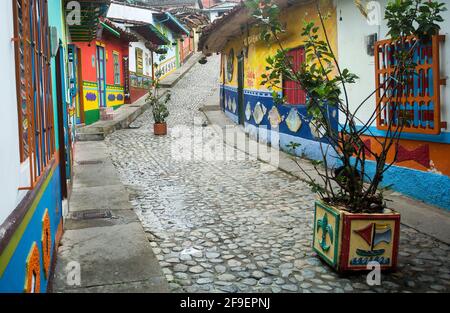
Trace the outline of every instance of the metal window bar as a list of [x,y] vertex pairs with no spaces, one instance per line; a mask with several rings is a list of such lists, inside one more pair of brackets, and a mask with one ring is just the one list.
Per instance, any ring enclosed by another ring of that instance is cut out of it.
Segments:
[[29,186],[18,187],[22,190],[32,190],[48,168],[55,155],[55,141],[53,117],[53,108],[51,80],[49,27],[47,15],[48,9],[48,0],[13,0],[15,54],[16,68],[19,130],[20,142],[20,158],[22,163],[29,159],[30,175],[30,182]]
[[[442,82],[439,71],[440,67],[440,56],[439,52],[440,42],[444,40],[444,36],[433,36],[430,43],[418,43],[416,37],[409,37],[405,39],[405,47],[401,47],[400,41],[384,40],[375,43],[375,60],[377,119],[377,128],[381,130],[388,130],[391,123],[394,127],[398,125],[400,118],[404,124],[402,132],[429,134],[440,134],[441,130],[440,107],[441,107],[440,90]],[[394,89],[391,84],[387,84],[394,72],[397,61],[395,57],[396,52],[402,49],[410,49],[413,48],[413,56],[415,67],[412,74],[406,77],[407,84],[404,88],[398,87]]]
[[[283,78],[283,94],[285,97],[288,104],[306,104],[306,93],[297,82],[288,80]],[[287,54],[291,61],[295,70],[299,70],[301,66],[305,61],[305,51],[304,47],[299,47],[289,51]]]

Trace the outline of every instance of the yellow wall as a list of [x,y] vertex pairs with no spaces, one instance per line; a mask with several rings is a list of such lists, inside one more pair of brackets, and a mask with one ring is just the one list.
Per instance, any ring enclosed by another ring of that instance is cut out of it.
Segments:
[[[265,42],[260,41],[259,37],[260,31],[255,26],[250,30],[249,43],[250,41],[248,56],[244,61],[245,80],[244,85],[245,89],[267,90],[266,86],[261,86],[261,76],[265,71],[267,57],[275,54],[279,47],[276,43],[272,43],[269,47]],[[316,4],[300,5],[282,10],[281,15],[281,22],[286,24],[286,32],[282,37],[283,41],[282,43],[284,48],[294,48],[303,45],[304,39],[301,35],[304,21],[314,21],[317,26],[321,25],[317,12]],[[333,52],[337,55],[337,38],[336,9],[333,5],[331,0],[321,1],[321,11],[324,16],[329,13],[330,15],[325,21],[325,25]],[[237,87],[237,61],[236,57],[243,48],[246,41],[247,43],[247,36],[241,36],[241,37],[230,41],[226,47],[222,52],[225,58],[224,66],[226,72],[226,62],[229,52],[233,47],[235,56],[233,78],[231,82],[228,82],[225,74],[226,85]],[[324,39],[322,30],[319,35]]]

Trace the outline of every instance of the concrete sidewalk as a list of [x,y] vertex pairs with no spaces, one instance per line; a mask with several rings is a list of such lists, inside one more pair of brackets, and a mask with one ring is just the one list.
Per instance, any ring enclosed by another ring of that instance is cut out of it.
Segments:
[[[53,286],[53,292],[169,292],[168,285],[144,231],[128,200],[128,193],[120,181],[114,166],[109,158],[106,145],[102,142],[77,142],[76,147],[76,160],[73,190],[69,204],[69,215],[65,221],[65,231],[59,248]],[[70,286],[67,282],[67,265],[72,262],[77,262],[80,266],[80,286]]]
[[[306,179],[306,175],[300,170],[296,162],[302,165],[308,174],[314,178],[319,178],[313,167],[307,160],[296,158],[282,151],[269,147],[265,144],[257,142],[249,137],[244,131],[243,127],[236,124],[224,115],[217,103],[218,94],[207,100],[207,105],[201,109],[211,125],[220,135],[224,134],[225,127],[228,132],[234,132],[234,136],[223,136],[224,142],[248,154],[248,147],[253,146],[257,146],[259,151],[268,151],[265,153],[253,156],[264,162],[270,163],[270,152],[279,153],[278,169],[288,173],[301,179]],[[385,193],[389,206],[401,214],[402,223],[419,231],[429,235],[445,243],[450,244],[450,212],[424,203],[396,192],[392,191]],[[247,143],[237,145],[233,138],[241,138],[246,137]],[[253,143],[249,144],[250,140]]]

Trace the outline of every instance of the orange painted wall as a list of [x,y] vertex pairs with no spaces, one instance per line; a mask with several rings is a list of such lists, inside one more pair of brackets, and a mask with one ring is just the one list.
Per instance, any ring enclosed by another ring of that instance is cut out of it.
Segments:
[[[402,139],[399,143],[400,151],[397,157],[399,161],[394,165],[423,171],[439,173],[445,175],[450,176],[450,158],[448,157],[450,154],[450,145],[445,143],[440,143],[420,141]],[[367,147],[369,141],[370,141],[369,148],[376,153],[381,152],[381,145],[373,138],[365,136],[361,136]],[[388,158],[389,163],[393,161],[395,154],[395,149],[393,148],[389,151]],[[376,137],[383,143],[384,138]],[[367,158],[373,160],[375,159],[371,156]]]

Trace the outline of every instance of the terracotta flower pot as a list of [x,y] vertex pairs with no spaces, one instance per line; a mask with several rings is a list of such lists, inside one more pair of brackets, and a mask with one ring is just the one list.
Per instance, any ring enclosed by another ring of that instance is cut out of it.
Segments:
[[154,123],[154,134],[158,136],[165,135],[167,134],[167,125],[164,121],[163,123]]
[[400,232],[400,214],[390,209],[385,209],[384,213],[369,214],[363,213],[353,213],[328,205],[321,201],[316,201],[315,205],[314,226],[313,249],[319,256],[322,259],[332,267],[339,272],[368,270],[367,266],[369,262],[379,262],[381,270],[395,270],[397,263],[398,248]]

